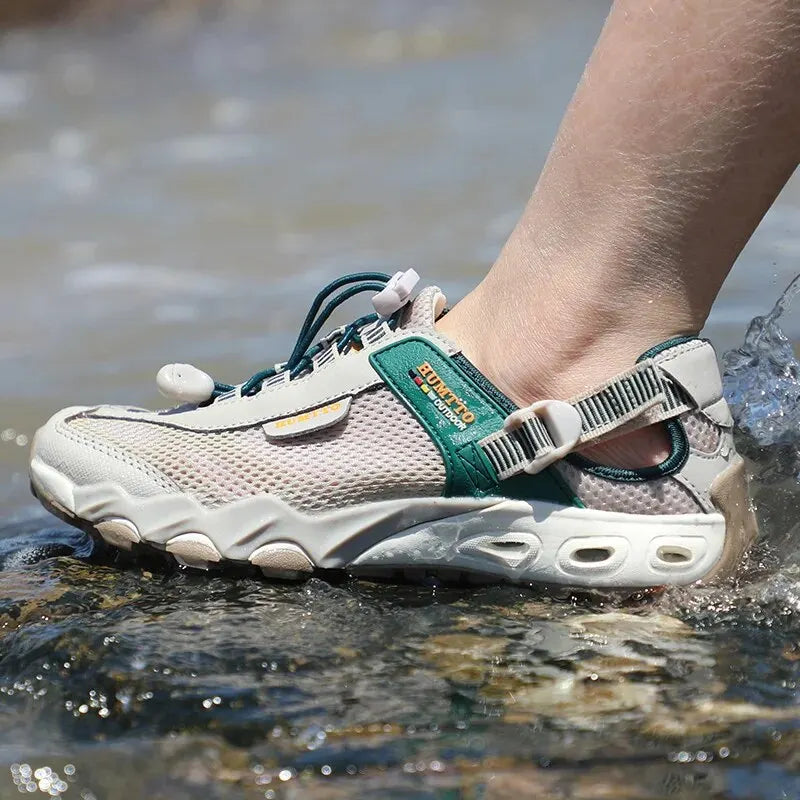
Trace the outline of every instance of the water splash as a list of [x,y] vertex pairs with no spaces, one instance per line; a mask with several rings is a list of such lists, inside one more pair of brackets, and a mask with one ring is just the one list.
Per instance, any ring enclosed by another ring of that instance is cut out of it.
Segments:
[[794,556],[797,527],[797,505],[800,500],[800,363],[793,343],[781,325],[800,291],[800,276],[796,276],[767,315],[755,317],[748,326],[743,343],[739,348],[726,352],[723,357],[723,388],[737,426],[737,446],[749,463],[753,492],[764,538],[782,560]]
[[743,433],[762,447],[785,444],[797,444],[800,427],[800,381],[800,365],[792,343],[781,328],[779,321],[800,291],[800,276],[796,276],[767,315],[754,318],[747,329],[743,345],[723,355],[725,393],[737,424]]

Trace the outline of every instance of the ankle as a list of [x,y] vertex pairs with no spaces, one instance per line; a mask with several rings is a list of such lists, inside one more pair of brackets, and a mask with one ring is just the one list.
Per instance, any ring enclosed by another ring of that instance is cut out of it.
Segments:
[[552,314],[519,313],[518,309],[486,299],[482,287],[478,287],[437,323],[437,327],[458,344],[466,356],[518,405],[526,405],[543,398],[566,399],[591,389],[616,374],[630,368],[639,356],[650,347],[682,333],[668,329],[660,330],[632,313],[633,302],[623,319],[621,314],[595,308],[574,309],[572,313],[557,309]]
[[[592,389],[616,374],[630,368],[643,351],[679,333],[651,325],[632,313],[636,303],[631,303],[624,318],[611,308],[576,311],[569,315],[563,310],[547,315],[513,313],[516,309],[486,299],[486,287],[482,285],[457,305],[437,324],[440,330],[456,342],[466,356],[502,391],[518,405],[524,406],[541,399],[567,399]],[[669,441],[661,426],[653,426],[587,449],[585,455],[610,465],[631,468],[660,464],[670,453]]]

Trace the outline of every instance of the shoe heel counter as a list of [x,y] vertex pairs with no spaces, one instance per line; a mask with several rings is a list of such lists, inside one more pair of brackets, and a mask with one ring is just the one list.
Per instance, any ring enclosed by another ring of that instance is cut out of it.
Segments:
[[722,555],[714,567],[704,578],[704,582],[720,581],[734,576],[746,552],[758,536],[758,525],[750,495],[745,462],[737,452],[733,435],[734,422],[727,402],[723,396],[720,370],[712,346],[704,342],[702,348],[697,345],[685,347],[666,369],[692,400],[697,407],[681,417],[689,448],[688,456],[675,478],[689,489],[708,512],[722,514],[725,521],[725,541]]
[[758,536],[758,526],[749,491],[748,478],[744,461],[734,450],[729,466],[718,473],[711,483],[710,498],[715,509],[725,517],[725,542],[722,555],[712,571],[705,577],[704,581],[721,580],[733,576],[739,567],[746,552]]
[[713,346],[707,341],[698,338],[682,342],[656,355],[655,362],[680,390],[683,397],[691,408],[680,417],[688,446],[688,455],[675,477],[696,495],[699,502],[710,512],[714,510],[710,495],[713,480],[738,459],[733,438],[733,417],[723,394],[721,373]]
[[[744,555],[758,536],[758,525],[750,495],[748,478],[745,462],[736,450],[732,424],[723,426],[700,411],[693,411],[683,416],[684,431],[689,432],[689,453],[684,465],[675,477],[685,488],[689,489],[703,508],[709,513],[721,513],[725,521],[725,540],[722,555],[714,567],[704,578],[704,582],[721,581],[734,576],[741,565]],[[722,402],[727,412],[727,404],[723,398]],[[716,435],[716,447],[711,446]],[[698,425],[698,420],[702,420],[703,428]]]

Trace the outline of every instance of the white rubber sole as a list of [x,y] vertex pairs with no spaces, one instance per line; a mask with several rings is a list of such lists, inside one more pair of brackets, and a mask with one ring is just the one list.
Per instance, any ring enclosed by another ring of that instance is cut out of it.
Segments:
[[172,555],[181,565],[205,569],[224,562],[257,565],[268,575],[290,578],[308,575],[316,569],[341,569],[364,574],[423,569],[466,572],[494,580],[601,588],[640,588],[694,583],[710,572],[722,555],[725,539],[725,522],[722,514],[638,515],[561,506],[549,503],[493,498],[428,498],[382,501],[316,514],[299,513],[275,496],[257,495],[217,508],[206,508],[187,495],[167,493],[145,498],[134,497],[112,482],[81,486],[37,457],[31,463],[31,484],[38,497],[76,523],[88,524],[108,543],[123,550],[144,544]]

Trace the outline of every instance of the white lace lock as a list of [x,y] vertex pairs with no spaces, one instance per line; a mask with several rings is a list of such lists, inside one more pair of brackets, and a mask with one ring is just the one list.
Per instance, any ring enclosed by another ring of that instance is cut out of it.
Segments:
[[407,303],[419,280],[419,274],[413,268],[403,271],[399,271],[393,275],[382,290],[373,296],[372,300],[375,310],[382,319],[387,319]]
[[157,386],[161,394],[171,399],[186,403],[202,403],[210,399],[214,390],[214,379],[202,370],[188,364],[175,363],[166,365],[159,370],[156,379]]

